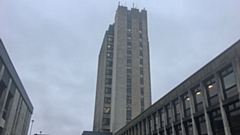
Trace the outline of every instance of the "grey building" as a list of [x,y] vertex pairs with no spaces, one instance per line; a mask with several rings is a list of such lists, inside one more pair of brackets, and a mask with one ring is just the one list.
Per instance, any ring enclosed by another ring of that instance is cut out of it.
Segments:
[[133,8],[130,10],[123,6],[118,6],[115,17],[115,21],[114,24],[110,25],[105,34],[99,55],[97,83],[95,105],[94,120],[93,131],[100,131],[115,132],[125,125],[151,105],[151,95],[149,55],[148,28],[147,30],[147,10],[140,10]]
[[240,133],[240,83],[240,40],[233,45],[199,70],[160,99],[145,111],[139,115],[117,132],[114,135],[239,135]]
[[32,105],[22,84],[12,63],[0,38],[0,135],[27,135],[29,125],[32,113],[33,113],[33,105]]

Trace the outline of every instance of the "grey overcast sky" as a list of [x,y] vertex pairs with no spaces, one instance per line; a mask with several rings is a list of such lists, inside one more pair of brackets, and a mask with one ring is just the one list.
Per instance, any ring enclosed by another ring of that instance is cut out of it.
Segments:
[[[35,120],[33,127],[32,134],[40,131],[54,135],[60,135],[81,134],[83,130],[92,130],[95,95],[98,56],[103,37],[108,25],[113,23],[115,14],[118,4],[118,0],[90,0],[86,1],[80,0],[23,0],[19,1],[9,0],[0,0],[0,37],[3,41],[6,48],[28,94],[34,107],[34,112],[31,118]],[[120,0],[121,4],[130,8],[134,5],[139,9],[145,8],[148,13],[148,27],[150,47],[151,74],[152,88],[152,101],[153,103],[207,63],[239,39],[240,37],[240,0],[195,0],[191,1],[177,0],[124,0]]]

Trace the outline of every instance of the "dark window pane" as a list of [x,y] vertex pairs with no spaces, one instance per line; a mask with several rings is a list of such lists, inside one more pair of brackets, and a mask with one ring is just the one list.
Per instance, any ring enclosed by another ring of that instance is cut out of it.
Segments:
[[110,125],[110,118],[103,118],[103,125]]
[[112,84],[112,79],[108,78],[105,79],[105,84]]
[[144,80],[141,76],[140,80],[140,84],[144,84]]
[[131,105],[132,104],[132,100],[131,97],[127,97],[127,105]]
[[141,95],[144,95],[144,88],[142,87],[141,86],[140,91]]
[[107,87],[105,87],[105,94],[111,94],[111,88]]
[[107,67],[112,67],[112,61],[107,61],[106,63]]
[[110,69],[106,69],[106,74],[108,75],[112,75],[112,70]]
[[127,120],[131,120],[132,115],[132,111],[130,110],[126,110],[126,112]]
[[109,104],[111,103],[111,98],[109,97],[105,97],[104,99],[104,103]]

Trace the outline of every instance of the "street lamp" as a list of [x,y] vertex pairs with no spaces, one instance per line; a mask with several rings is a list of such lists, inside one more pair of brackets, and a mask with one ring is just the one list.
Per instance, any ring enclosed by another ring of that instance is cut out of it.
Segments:
[[34,120],[31,120],[32,124],[31,125],[30,134],[28,135],[31,135],[32,128],[33,126]]

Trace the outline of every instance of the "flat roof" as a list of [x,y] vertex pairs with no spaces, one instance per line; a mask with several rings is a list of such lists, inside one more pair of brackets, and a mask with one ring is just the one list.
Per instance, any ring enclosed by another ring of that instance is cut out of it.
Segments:
[[0,40],[0,57],[2,57],[4,63],[9,72],[17,87],[19,91],[31,113],[32,115],[33,111],[33,106],[25,90],[25,88],[24,88],[22,83],[17,73],[9,56],[5,48],[1,39]]

